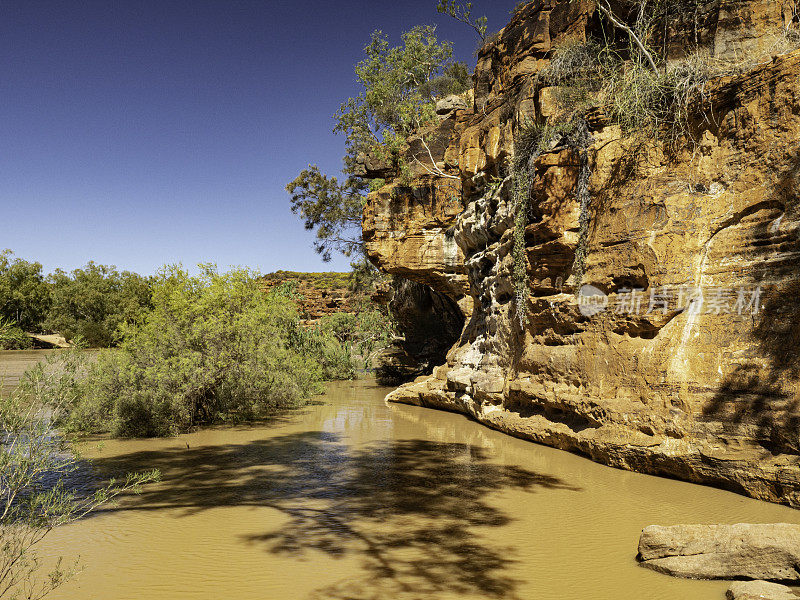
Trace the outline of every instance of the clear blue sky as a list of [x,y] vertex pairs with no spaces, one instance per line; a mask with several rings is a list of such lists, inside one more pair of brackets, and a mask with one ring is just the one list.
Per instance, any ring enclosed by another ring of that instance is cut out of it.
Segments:
[[[419,23],[437,24],[440,37],[454,41],[457,57],[474,67],[477,36],[469,28],[435,12],[436,0],[347,1],[141,0],[0,0],[0,249],[9,248],[25,259],[42,261],[46,271],[75,268],[91,260],[147,274],[167,262],[217,262],[220,266],[245,265],[267,272],[281,268],[307,271],[348,269],[348,260],[338,257],[326,265],[311,249],[312,236],[290,210],[284,185],[310,162],[333,174],[340,170],[344,141],[331,133],[332,115],[344,99],[358,92],[352,72],[372,29],[383,29],[396,44],[400,33]],[[476,0],[477,14],[487,14],[492,32],[506,24],[515,1]]]

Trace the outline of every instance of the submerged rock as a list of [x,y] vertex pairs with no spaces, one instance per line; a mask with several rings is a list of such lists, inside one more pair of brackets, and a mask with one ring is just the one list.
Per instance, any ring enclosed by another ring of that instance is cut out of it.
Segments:
[[773,524],[740,524],[731,525],[698,525],[648,526],[642,532],[639,544],[639,556],[642,566],[674,576],[699,579],[723,579],[746,578],[782,581],[800,581],[800,525],[783,523]]
[[757,580],[755,581],[744,581],[734,582],[727,591],[726,596],[727,600],[797,600],[800,596],[797,595],[787,586],[771,582]]

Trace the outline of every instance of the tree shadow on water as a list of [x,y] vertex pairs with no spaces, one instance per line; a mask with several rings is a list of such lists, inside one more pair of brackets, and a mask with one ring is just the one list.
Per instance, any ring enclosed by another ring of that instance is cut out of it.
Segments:
[[183,509],[189,514],[219,506],[259,506],[277,509],[289,519],[272,531],[247,536],[243,542],[261,545],[270,553],[296,555],[317,551],[333,557],[357,557],[361,570],[350,577],[314,593],[313,598],[366,600],[392,597],[428,599],[445,593],[492,598],[515,598],[518,582],[508,572],[515,551],[484,540],[482,534],[509,524],[513,519],[487,497],[492,493],[507,490],[535,491],[540,488],[576,490],[559,479],[515,466],[492,463],[484,449],[470,445],[419,440],[389,441],[354,447],[343,444],[334,434],[313,432],[280,436],[241,444],[135,453],[96,461],[100,470],[117,471],[148,468],[161,468],[164,482],[145,488],[140,496],[113,510]]

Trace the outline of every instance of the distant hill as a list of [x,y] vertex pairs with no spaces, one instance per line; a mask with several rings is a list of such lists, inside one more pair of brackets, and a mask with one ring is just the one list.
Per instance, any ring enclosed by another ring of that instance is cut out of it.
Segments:
[[349,289],[350,273],[332,272],[307,273],[281,270],[263,276],[264,291],[268,291],[276,286],[286,282],[295,282],[297,293],[303,297],[300,306],[301,312],[306,319],[313,320],[334,312],[355,312],[352,301],[352,295]]

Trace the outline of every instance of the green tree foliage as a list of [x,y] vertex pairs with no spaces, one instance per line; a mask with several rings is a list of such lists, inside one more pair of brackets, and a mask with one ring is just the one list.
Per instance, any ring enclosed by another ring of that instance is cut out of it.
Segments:
[[440,0],[437,6],[438,13],[446,14],[467,25],[473,29],[478,34],[482,41],[486,42],[487,23],[488,21],[486,16],[472,18],[472,2],[461,3],[454,0]]
[[390,47],[388,39],[381,31],[373,32],[370,42],[365,48],[366,58],[355,66],[356,77],[363,89],[359,95],[344,102],[335,116],[336,124],[334,131],[345,134],[347,142],[346,167],[351,167],[360,154],[376,154],[385,159],[396,158],[403,149],[408,135],[435,122],[435,97],[464,91],[468,85],[465,66],[452,62],[452,44],[447,41],[439,42],[435,34],[435,27],[417,26],[402,35],[402,46]]
[[391,340],[393,333],[392,323],[385,311],[373,308],[362,310],[356,313],[334,313],[321,319],[317,326],[325,338],[333,337],[354,357],[358,359],[363,367],[367,369],[373,367],[373,361],[379,351],[386,347]]
[[51,567],[45,567],[37,554],[37,546],[54,528],[81,518],[124,492],[137,491],[139,486],[158,479],[159,475],[156,471],[129,475],[120,480],[110,480],[93,492],[80,491],[70,486],[71,476],[80,466],[77,456],[52,426],[65,408],[66,396],[58,393],[64,389],[59,382],[64,375],[48,371],[41,364],[27,373],[19,389],[7,396],[0,397],[0,599],[40,599],[52,592],[76,573],[78,565],[65,566],[60,559]]
[[285,187],[291,196],[291,210],[302,218],[306,229],[316,231],[315,249],[326,262],[331,260],[333,251],[338,251],[346,256],[350,256],[361,249],[360,225],[365,196],[366,183],[351,177],[341,184],[336,177],[330,177],[321,173],[316,165],[310,165],[298,177]]
[[119,341],[119,328],[123,323],[141,320],[151,305],[151,279],[126,271],[119,272],[113,267],[90,262],[83,268],[67,273],[59,269],[49,277],[52,293],[52,302],[44,327],[59,333],[69,340],[80,338],[91,347],[109,347]]
[[362,256],[359,260],[354,261],[350,263],[351,271],[349,275],[348,288],[354,295],[364,297],[369,296],[381,283],[385,281],[386,276],[377,269],[366,257]]
[[0,251],[0,316],[15,323],[24,330],[33,331],[39,331],[50,305],[50,291],[42,271],[42,265],[37,262],[29,262],[20,258],[15,258],[10,250]]
[[117,349],[103,352],[72,379],[75,401],[64,422],[68,431],[109,431],[116,436],[173,435],[200,424],[248,420],[265,416],[278,409],[298,406],[313,393],[319,393],[323,379],[354,376],[351,359],[333,336],[301,327],[291,291],[280,287],[265,295],[258,274],[241,269],[220,274],[213,265],[201,265],[201,274],[191,277],[182,267],[165,267],[153,283],[153,308],[142,321],[122,325],[123,340]]
[[0,350],[24,349],[32,347],[32,340],[25,332],[12,321],[7,320],[3,317],[0,317]]
[[435,98],[464,91],[469,85],[469,74],[465,64],[452,62],[452,46],[450,42],[437,40],[434,27],[418,26],[402,35],[402,46],[391,47],[387,37],[380,31],[375,31],[365,49],[366,57],[355,66],[355,73],[362,90],[357,96],[346,100],[335,115],[334,132],[345,134],[346,154],[344,158],[344,183],[325,174],[312,164],[287,185],[293,211],[303,219],[307,229],[317,230],[315,248],[326,260],[330,260],[332,251],[339,251],[349,256],[362,246],[360,231],[361,215],[369,183],[361,179],[363,164],[367,156],[393,168],[400,174],[406,167],[401,159],[409,134],[435,122]]

